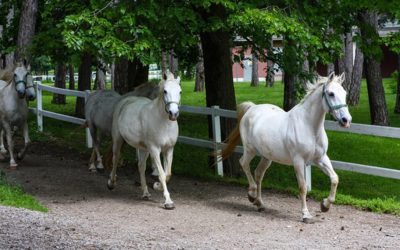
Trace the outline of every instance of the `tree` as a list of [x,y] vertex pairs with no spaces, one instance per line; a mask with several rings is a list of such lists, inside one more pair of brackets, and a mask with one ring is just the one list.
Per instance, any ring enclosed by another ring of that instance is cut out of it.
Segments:
[[[61,88],[65,88],[66,86],[66,66],[64,62],[59,62],[56,64],[55,77],[55,87]],[[66,97],[65,95],[57,94],[53,94],[53,98],[52,103],[55,104],[66,104]]]
[[194,89],[195,92],[200,92],[204,91],[204,65],[203,52],[202,47],[200,41],[198,44],[199,57],[198,55],[198,61],[196,64],[195,88]]
[[385,94],[383,86],[380,65],[380,58],[382,53],[379,42],[378,25],[378,13],[371,11],[364,11],[359,14],[361,36],[364,43],[364,65],[366,76],[370,109],[371,123],[377,125],[382,125],[386,126],[389,125],[389,120],[385,97]]
[[69,77],[69,88],[70,90],[74,90],[75,88],[75,81],[74,66],[71,64],[70,63],[68,67]]
[[[81,62],[79,67],[78,90],[83,91],[92,89],[91,88],[91,76],[92,56],[91,54],[86,52],[82,54],[81,58]],[[85,115],[84,110],[85,104],[85,102],[84,98],[78,97],[77,98],[75,109],[75,115],[78,117],[82,117],[82,119]]]
[[358,105],[359,102],[360,92],[361,83],[363,71],[363,65],[364,57],[359,45],[356,45],[354,64],[351,79],[351,83],[349,87],[348,94],[348,104],[353,106]]
[[15,57],[16,61],[28,60],[27,48],[31,45],[32,41],[35,31],[36,20],[38,9],[38,0],[24,0],[22,4],[18,34],[17,45]]
[[252,57],[252,73],[251,82],[251,86],[257,86],[259,85],[258,70],[258,61],[257,57],[253,52]]

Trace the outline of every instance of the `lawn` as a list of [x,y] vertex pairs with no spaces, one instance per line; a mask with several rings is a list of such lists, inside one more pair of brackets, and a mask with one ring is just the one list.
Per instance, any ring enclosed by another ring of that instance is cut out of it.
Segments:
[[[354,205],[360,208],[380,212],[392,213],[400,215],[400,180],[377,177],[345,171],[337,171],[340,179],[337,199],[337,203]],[[400,169],[400,140],[338,132],[328,132],[330,144],[328,153],[331,159],[390,168]],[[243,178],[232,179],[228,178],[220,178],[215,176],[214,169],[208,166],[209,150],[186,145],[178,144],[175,148],[173,170],[175,174],[210,180],[230,182],[244,185],[248,182]],[[44,133],[36,132],[36,121],[32,115],[29,123],[32,139],[67,144],[86,152],[90,152],[84,145],[85,138],[84,131],[77,126],[48,118],[44,120]],[[237,103],[250,100],[256,103],[271,103],[281,106],[282,102],[283,85],[279,82],[272,88],[267,88],[263,86],[250,87],[248,83],[239,83],[235,84]],[[267,191],[271,188],[297,194],[297,183],[292,167],[282,166],[274,163],[267,173],[263,184]],[[207,116],[188,114],[182,113],[179,119],[180,135],[202,138],[207,138]],[[353,118],[353,122],[370,124],[368,101],[365,83],[363,81],[361,98],[359,106],[349,108]],[[329,178],[316,168],[313,168],[313,190],[309,196],[319,199],[327,195],[329,188]],[[182,82],[183,93],[182,98],[182,105],[205,106],[205,93],[193,93],[193,82]],[[51,94],[45,93],[43,103],[44,109],[67,114],[74,114],[75,97],[67,97],[67,105],[51,105]],[[400,127],[400,116],[392,112],[394,106],[395,96],[391,89],[390,80],[385,80],[386,98],[390,115],[391,126]],[[122,156],[130,162],[134,161],[132,153],[127,153]],[[132,151],[126,147],[125,151]],[[257,161],[252,164],[256,165]]]

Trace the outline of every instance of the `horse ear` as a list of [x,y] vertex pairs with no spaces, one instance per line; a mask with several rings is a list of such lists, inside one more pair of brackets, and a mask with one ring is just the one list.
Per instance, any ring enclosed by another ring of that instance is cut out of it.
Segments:
[[339,83],[342,85],[344,83],[345,79],[345,73],[344,72],[340,75],[339,79]]
[[328,82],[330,82],[334,79],[335,75],[334,72],[331,72],[328,77]]

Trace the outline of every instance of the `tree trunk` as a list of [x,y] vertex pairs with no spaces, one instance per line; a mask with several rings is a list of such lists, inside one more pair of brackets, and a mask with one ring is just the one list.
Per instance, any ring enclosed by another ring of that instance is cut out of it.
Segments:
[[271,60],[267,60],[266,80],[266,87],[273,87],[273,86],[275,82],[274,62]]
[[[78,89],[79,91],[90,90],[91,86],[91,74],[92,58],[90,54],[86,52],[82,54],[81,59],[81,63],[79,68],[78,85]],[[77,117],[84,117],[84,110],[85,102],[84,98],[82,98],[78,97],[77,100],[76,104],[75,113]]]
[[162,76],[167,73],[168,65],[168,53],[164,51],[162,53],[161,69]]
[[170,72],[174,74],[175,77],[177,77],[179,72],[178,63],[178,59],[175,55],[174,51],[172,49],[169,54],[169,68]]
[[198,44],[198,51],[199,55],[198,57],[198,61],[196,64],[195,88],[194,89],[195,92],[200,92],[204,91],[204,63],[202,46],[200,42]]
[[254,54],[252,54],[252,69],[251,86],[253,86],[254,87],[259,85],[258,68],[258,59],[256,55]]
[[96,75],[94,87],[97,90],[104,90],[105,88],[105,83],[106,79],[105,70],[102,66],[103,65],[98,65],[96,68]]
[[329,63],[327,66],[327,76],[331,75],[330,74],[335,72],[335,67],[334,63]]
[[[381,70],[380,65],[380,60],[374,57],[370,54],[363,53],[365,56],[364,61],[367,83],[370,111],[371,123],[377,125],[389,125],[388,112],[386,104],[384,89],[382,82]],[[380,48],[375,39],[379,39],[378,30],[378,15],[373,12],[368,11],[361,14],[361,20],[364,25],[361,25],[361,35],[363,40],[366,44],[369,49],[380,50]]]
[[136,67],[136,75],[133,83],[133,87],[140,85],[149,81],[149,67],[148,65],[144,65],[141,61],[138,60]]
[[[302,67],[302,69],[304,73],[305,74],[309,75],[310,71],[310,65],[308,60],[304,60]],[[304,90],[308,89],[307,88],[307,83],[309,79],[305,78],[303,78],[302,80],[301,78],[301,83]]]
[[27,47],[29,47],[32,41],[35,31],[36,20],[38,8],[38,0],[23,0],[20,17],[18,36],[15,58],[17,62],[25,60],[29,61],[27,53]]
[[358,45],[356,47],[354,64],[353,69],[352,75],[351,84],[348,91],[348,104],[354,106],[358,105],[360,96],[360,92],[362,76],[363,72],[363,65],[364,57],[362,52]]
[[400,55],[398,55],[397,73],[397,89],[396,100],[394,112],[398,114],[400,114]]
[[71,63],[68,68],[69,74],[69,88],[70,90],[74,90],[75,88],[75,84],[74,71],[74,67]]
[[128,68],[130,63],[126,57],[123,57],[116,59],[114,70],[114,90],[121,94],[127,93],[128,91]]
[[[66,87],[66,67],[65,63],[62,62],[58,62],[56,66],[56,68],[55,73],[56,71],[55,80],[55,87],[65,89]],[[53,98],[52,103],[55,104],[66,104],[66,97],[65,95],[57,94],[53,94]]]
[[[221,108],[234,110],[236,107],[235,93],[234,89],[232,67],[230,35],[228,32],[221,30],[214,30],[216,31],[202,33],[200,36],[203,50],[205,74],[206,100],[207,106],[219,105]],[[240,172],[237,155],[233,155],[233,156],[224,161],[225,170],[229,176],[237,176]],[[203,12],[205,19],[218,17],[222,18],[226,18],[226,9],[221,5],[212,5],[210,8],[210,12]],[[221,119],[221,126],[222,140],[226,139],[229,134],[236,124],[236,120],[229,119]],[[213,135],[211,119],[209,119],[208,129],[210,138],[213,138]]]
[[345,63],[345,53],[346,55],[345,46],[345,36],[343,35],[341,35],[342,45],[342,53],[343,53],[342,57],[338,59],[338,73],[339,75],[345,72],[346,68]]
[[347,92],[349,89],[351,84],[353,71],[353,45],[352,34],[353,33],[349,32],[345,34],[345,45],[344,43],[345,49],[344,61],[345,71],[345,80],[343,84],[343,86]]
[[299,68],[296,69],[298,63],[295,57],[295,50],[297,49],[293,40],[288,39],[287,43],[284,48],[283,55],[285,63],[283,80],[284,86],[284,97],[283,108],[286,112],[293,108],[296,104],[296,88],[295,83],[297,79],[296,73]]

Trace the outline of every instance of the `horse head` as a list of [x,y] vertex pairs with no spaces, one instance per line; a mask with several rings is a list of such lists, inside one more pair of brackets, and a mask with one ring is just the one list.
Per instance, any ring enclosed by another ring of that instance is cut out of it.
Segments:
[[19,98],[24,98],[25,96],[28,100],[32,100],[36,98],[36,94],[35,90],[32,76],[30,72],[30,66],[27,67],[23,64],[17,64],[14,70],[14,74],[13,79],[15,86],[15,88],[18,94]]
[[339,76],[335,76],[333,73],[328,76],[327,81],[323,86],[322,99],[324,99],[323,104],[324,110],[329,113],[338,121],[341,126],[346,128],[350,127],[352,117],[349,112],[348,107],[346,103],[346,96],[347,94],[345,90],[342,85],[344,81],[345,77],[344,73]]
[[165,111],[166,111],[168,115],[170,120],[173,121],[177,120],[177,119],[179,115],[179,110],[181,95],[180,77],[175,78],[173,74],[169,73],[168,75],[164,73],[163,79],[160,90],[161,90],[161,95],[163,99],[165,106]]

